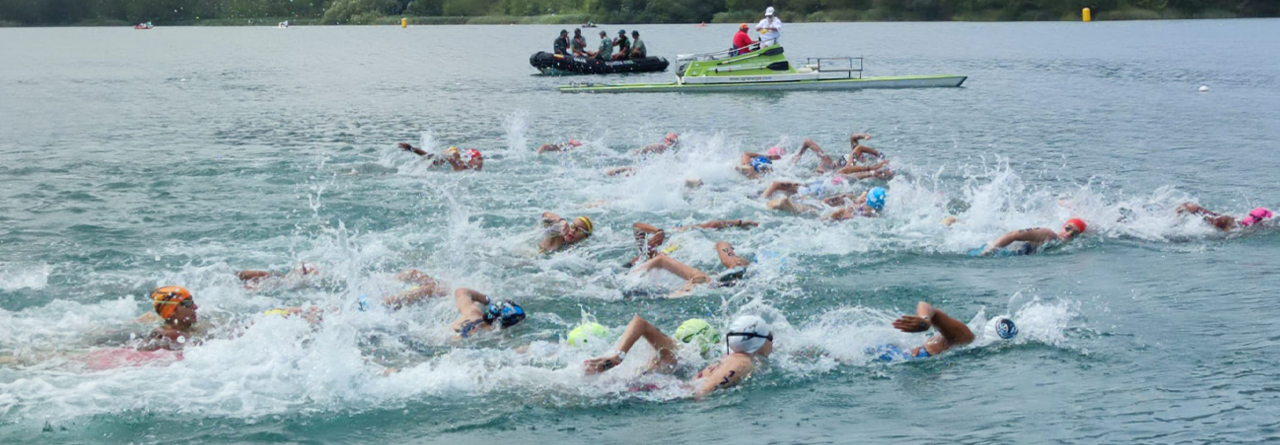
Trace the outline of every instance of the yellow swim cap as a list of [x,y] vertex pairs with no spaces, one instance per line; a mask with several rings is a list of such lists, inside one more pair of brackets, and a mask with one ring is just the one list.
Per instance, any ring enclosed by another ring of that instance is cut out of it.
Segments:
[[608,335],[607,329],[601,324],[594,322],[586,322],[574,328],[567,336],[567,341],[570,346],[583,346],[598,342],[598,340],[604,340]]
[[581,221],[585,227],[585,230],[589,236],[593,231],[593,226],[592,222],[588,217],[584,216],[580,216],[574,221]]

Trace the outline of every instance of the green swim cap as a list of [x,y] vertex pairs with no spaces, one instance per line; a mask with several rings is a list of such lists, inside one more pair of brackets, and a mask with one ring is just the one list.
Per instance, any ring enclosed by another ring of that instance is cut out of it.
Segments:
[[682,323],[675,332],[675,338],[683,343],[691,343],[696,341],[700,347],[702,354],[706,354],[713,345],[720,342],[720,335],[718,331],[703,319],[689,319]]
[[608,332],[604,326],[595,322],[584,322],[569,332],[567,340],[570,346],[584,346],[607,338]]

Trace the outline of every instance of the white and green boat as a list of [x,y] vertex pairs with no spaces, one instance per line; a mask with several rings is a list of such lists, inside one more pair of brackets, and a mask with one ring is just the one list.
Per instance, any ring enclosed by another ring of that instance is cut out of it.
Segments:
[[808,58],[803,66],[793,67],[785,58],[782,46],[773,46],[743,54],[735,54],[731,51],[677,57],[677,62],[686,62],[677,69],[677,81],[668,83],[626,84],[574,83],[559,87],[560,92],[568,93],[694,92],[778,91],[783,90],[846,90],[850,89],[959,87],[968,77],[957,75],[898,76],[890,77],[863,77],[863,58],[846,57],[824,58]]

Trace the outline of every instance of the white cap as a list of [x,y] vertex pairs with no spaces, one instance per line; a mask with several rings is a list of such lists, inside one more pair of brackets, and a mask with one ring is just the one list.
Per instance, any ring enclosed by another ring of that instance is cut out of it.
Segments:
[[770,16],[774,15],[775,10],[774,9],[771,5],[770,7],[767,7],[765,13],[766,16]]
[[726,338],[726,344],[732,352],[754,353],[765,345],[766,339],[771,333],[768,323],[758,316],[747,315],[738,317],[730,326]]
[[1018,329],[1013,320],[1005,316],[996,316],[987,322],[983,330],[983,338],[987,341],[995,341],[1008,340],[1014,338],[1018,333]]

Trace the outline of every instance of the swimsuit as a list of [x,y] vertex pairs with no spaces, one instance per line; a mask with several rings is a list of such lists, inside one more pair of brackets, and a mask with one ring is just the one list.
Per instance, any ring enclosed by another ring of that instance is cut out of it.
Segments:
[[471,333],[471,331],[475,330],[480,324],[484,323],[484,319],[477,319],[473,320],[469,320],[463,323],[458,330],[462,338],[467,338]]
[[930,356],[925,347],[921,346],[917,354],[913,356],[909,352],[890,344],[885,344],[873,348],[869,348],[865,351],[870,355],[875,356],[872,361],[881,362],[904,361],[929,358]]

